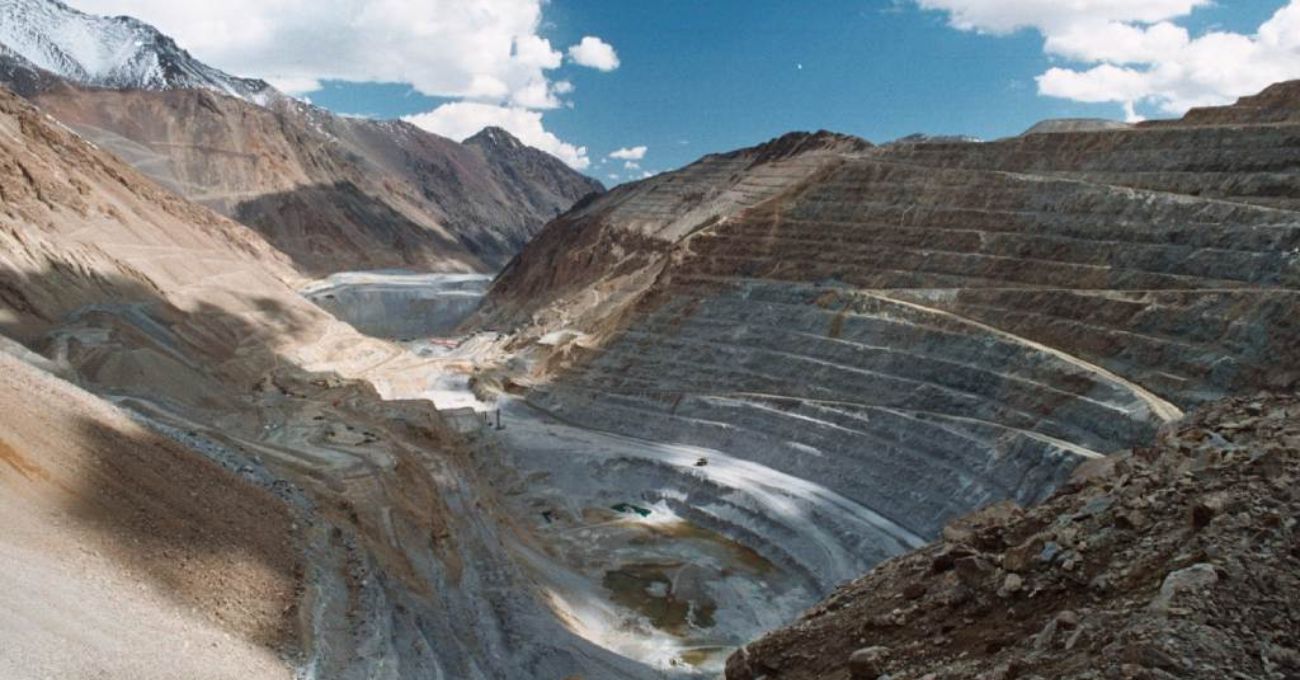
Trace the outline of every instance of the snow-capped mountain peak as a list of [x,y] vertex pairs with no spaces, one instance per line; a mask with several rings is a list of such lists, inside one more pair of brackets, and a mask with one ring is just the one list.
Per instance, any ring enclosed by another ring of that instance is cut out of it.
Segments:
[[97,87],[155,90],[197,88],[212,90],[264,105],[280,94],[264,81],[235,77],[200,62],[155,28],[131,17],[105,17],[86,14],[55,0],[0,0],[0,44],[36,66],[79,84]]

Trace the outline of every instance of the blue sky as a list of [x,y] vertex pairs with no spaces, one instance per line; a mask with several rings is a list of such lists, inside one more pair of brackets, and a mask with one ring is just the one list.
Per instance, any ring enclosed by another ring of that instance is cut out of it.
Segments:
[[[1300,0],[838,0],[317,0],[230,0],[179,7],[169,0],[81,0],[88,10],[132,14],[155,23],[208,62],[241,75],[260,76],[339,113],[403,118],[440,133],[460,138],[493,121],[609,184],[684,165],[704,154],[756,144],[790,130],[832,129],[880,142],[916,132],[993,138],[1016,134],[1045,117],[1170,117],[1193,105],[1225,102],[1281,78],[1300,77]],[[605,64],[576,56],[569,48],[589,36],[609,52]],[[618,149],[645,146],[644,156],[631,168],[608,155]]]
[[[598,35],[616,48],[622,65],[614,72],[604,73],[565,66],[556,74],[575,83],[574,106],[545,113],[546,126],[560,137],[588,146],[594,165],[587,171],[603,180],[635,176],[606,156],[620,147],[647,146],[643,169],[657,171],[679,167],[707,153],[751,145],[791,130],[831,129],[882,142],[912,133],[968,134],[987,139],[1016,134],[1043,118],[1080,116],[1123,118],[1123,109],[1116,103],[1087,103],[1039,95],[1034,78],[1061,59],[1044,54],[1042,35],[1029,28],[1002,37],[951,28],[945,13],[887,0],[748,0],[744,2],[553,0],[546,8],[542,33],[557,44],[569,44],[588,34]],[[361,86],[336,82],[309,96],[317,103],[339,111],[394,116],[420,113],[445,100],[423,97],[402,85]],[[1247,0],[1197,9],[1182,23],[1196,34],[1213,28],[1251,32],[1281,6],[1278,2]]]
[[[569,67],[563,75],[575,83],[574,106],[545,113],[546,124],[559,136],[588,146],[595,161],[622,147],[648,146],[643,166],[651,171],[675,168],[709,152],[748,146],[791,130],[830,129],[884,141],[917,131],[994,136],[1016,133],[1040,117],[1068,115],[1120,115],[1116,106],[1080,105],[1036,96],[1031,80],[1045,65],[1040,38],[1028,32],[1008,38],[992,39],[947,28],[940,14],[908,8],[888,12],[889,2],[751,0],[741,13],[730,3],[669,0],[642,3],[583,0],[552,0],[544,29],[561,45],[593,32],[616,46],[622,65],[610,74]],[[400,85],[361,86],[335,82],[309,96],[313,102],[340,111],[387,116],[413,115],[437,105],[441,100],[423,97]]]

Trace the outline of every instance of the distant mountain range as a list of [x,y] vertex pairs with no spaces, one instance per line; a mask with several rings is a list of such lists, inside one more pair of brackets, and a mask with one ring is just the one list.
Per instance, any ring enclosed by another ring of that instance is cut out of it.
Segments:
[[92,17],[54,0],[0,0],[0,81],[88,139],[113,152],[164,187],[253,227],[309,274],[319,275],[341,270],[396,267],[431,270],[493,271],[503,266],[544,223],[603,186],[542,151],[525,146],[502,129],[489,129],[462,144],[402,122],[343,117],[280,93],[263,81],[239,78],[203,64],[151,26],[129,17]]

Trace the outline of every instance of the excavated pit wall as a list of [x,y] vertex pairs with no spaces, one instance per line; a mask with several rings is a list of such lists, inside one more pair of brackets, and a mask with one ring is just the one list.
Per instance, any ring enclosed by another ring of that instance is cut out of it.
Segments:
[[[1114,447],[1116,442],[1150,436],[1158,422],[1147,405],[1123,387],[1041,350],[892,302],[870,300],[854,315],[821,307],[816,301],[834,290],[751,281],[708,299],[677,298],[631,329],[572,376],[531,395],[534,402],[594,428],[622,432],[654,441],[685,443],[717,449],[821,485],[879,513],[921,536],[932,536],[952,514],[1002,497],[1029,503],[1042,499],[1083,458]],[[896,543],[881,540],[854,548],[868,565],[898,552]],[[852,576],[807,564],[825,586]]]
[[[657,441],[711,448],[820,485],[925,537],[935,536],[947,520],[990,501],[1011,498],[1026,504],[1044,499],[1081,460],[1141,443],[1184,409],[1243,390],[1294,386],[1300,376],[1300,219],[1293,210],[1300,127],[1272,125],[1255,128],[1161,128],[1031,136],[992,144],[908,144],[803,159],[809,168],[782,176],[791,164],[706,160],[679,176],[620,191],[565,220],[565,231],[596,243],[621,233],[653,233],[664,256],[650,259],[655,278],[620,324],[600,344],[572,348],[552,380],[529,395],[530,402],[583,425]],[[756,177],[784,185],[710,219],[684,219],[692,177],[712,177],[713,171],[734,173],[731,186],[753,185]],[[525,289],[538,276],[528,252],[489,297],[487,309],[510,307],[497,299]],[[838,577],[819,556],[804,554],[796,559],[823,584]],[[619,279],[571,267],[567,279],[617,287]],[[579,306],[563,300],[532,315],[543,323]],[[871,564],[890,551],[884,542],[855,548]],[[545,253],[554,234],[544,232],[533,247]],[[778,553],[760,532],[746,539]]]

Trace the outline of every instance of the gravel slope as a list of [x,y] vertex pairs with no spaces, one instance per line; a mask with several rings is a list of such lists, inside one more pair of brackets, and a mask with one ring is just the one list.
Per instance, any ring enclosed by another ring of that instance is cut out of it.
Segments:
[[88,392],[0,352],[0,409],[5,415],[0,441],[0,516],[5,517],[0,539],[0,570],[6,577],[0,596],[0,678],[289,678],[292,669],[279,655],[296,647],[297,558],[287,510],[274,498],[205,461],[201,455],[143,429],[121,411]]

